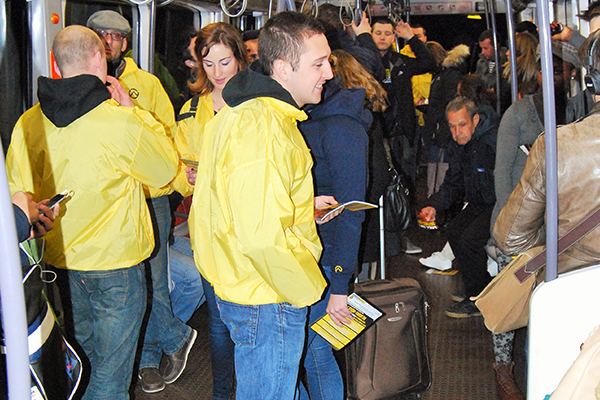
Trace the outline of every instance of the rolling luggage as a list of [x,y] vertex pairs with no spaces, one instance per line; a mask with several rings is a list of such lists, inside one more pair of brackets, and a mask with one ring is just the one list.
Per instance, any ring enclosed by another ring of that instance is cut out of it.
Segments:
[[[426,295],[415,280],[410,278],[392,279],[385,279],[385,264],[382,254],[381,265],[381,279],[355,284],[355,292],[381,310],[385,315],[347,346],[345,353],[347,378],[348,398],[354,400],[371,400],[392,399],[408,395],[418,395],[431,386],[431,376],[427,345],[427,305]],[[383,236],[383,216],[382,201],[380,201],[380,223]],[[381,244],[385,243],[382,236]]]

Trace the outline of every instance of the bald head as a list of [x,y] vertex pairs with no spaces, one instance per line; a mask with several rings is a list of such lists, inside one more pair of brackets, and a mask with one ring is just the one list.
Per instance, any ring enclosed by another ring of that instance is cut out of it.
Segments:
[[106,63],[104,51],[104,46],[97,34],[90,29],[79,25],[72,25],[61,30],[55,37],[52,48],[55,60],[63,78],[67,78],[78,75],[85,74],[90,74],[98,76],[104,82],[106,79]]

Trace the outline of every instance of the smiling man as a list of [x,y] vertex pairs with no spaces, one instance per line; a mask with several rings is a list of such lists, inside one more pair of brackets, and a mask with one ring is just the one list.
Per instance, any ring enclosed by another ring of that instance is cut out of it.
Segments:
[[190,226],[196,262],[203,276],[214,286],[221,317],[228,328],[234,342],[238,400],[271,399],[293,399],[304,342],[308,307],[319,300],[326,285],[317,263],[322,249],[315,226],[313,200],[312,159],[306,144],[297,127],[297,121],[308,118],[300,108],[306,104],[320,102],[324,83],[333,76],[328,60],[330,51],[322,26],[316,20],[297,12],[282,12],[269,20],[262,29],[259,39],[259,61],[234,76],[223,89],[223,97],[227,104],[202,130],[193,124],[190,134],[190,144],[200,150],[198,172],[190,217],[195,222]]
[[495,202],[494,173],[498,119],[485,112],[478,112],[474,102],[464,97],[458,97],[449,103],[446,109],[448,123],[454,140],[449,147],[449,168],[440,190],[428,199],[428,206],[421,210],[421,217],[427,221],[436,221],[438,212],[446,211],[460,200],[469,204],[448,223],[447,236],[452,250],[455,255],[464,285],[465,293],[452,294],[452,299],[458,302],[446,310],[446,315],[453,318],[466,318],[480,315],[479,311],[469,297],[478,295],[491,279],[487,269],[487,255],[485,247],[490,236],[490,219]]

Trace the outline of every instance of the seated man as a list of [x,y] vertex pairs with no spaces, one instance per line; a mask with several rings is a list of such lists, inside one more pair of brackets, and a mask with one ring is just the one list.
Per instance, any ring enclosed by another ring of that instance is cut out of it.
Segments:
[[[61,30],[55,37],[52,50],[62,79],[39,78],[38,95],[41,102],[23,114],[15,126],[6,159],[7,171],[11,194],[20,190],[29,193],[36,199],[48,198],[67,188],[75,193],[64,204],[51,232],[46,235],[45,261],[68,273],[72,307],[74,335],[90,360],[91,376],[84,399],[127,399],[141,324],[146,305],[146,290],[143,260],[148,258],[154,247],[152,225],[142,185],[158,188],[170,182],[176,174],[178,166],[177,153],[172,142],[165,134],[163,126],[153,118],[151,114],[136,107],[116,79],[107,76],[107,65],[103,44],[97,34],[85,27],[74,25]],[[108,88],[104,83],[108,80],[113,86]]]
[[446,113],[453,140],[448,149],[449,155],[449,168],[445,179],[439,191],[430,197],[426,207],[421,210],[421,218],[430,222],[436,221],[437,212],[446,211],[457,202],[464,201],[468,203],[448,225],[447,232],[448,240],[458,263],[464,285],[464,294],[456,294],[451,297],[458,302],[446,311],[446,315],[453,318],[464,318],[480,315],[479,311],[469,297],[478,295],[491,279],[487,269],[487,254],[484,248],[490,236],[490,219],[495,202],[494,175],[497,130],[498,122],[486,113],[478,113],[474,102],[464,97],[458,97],[448,104]]

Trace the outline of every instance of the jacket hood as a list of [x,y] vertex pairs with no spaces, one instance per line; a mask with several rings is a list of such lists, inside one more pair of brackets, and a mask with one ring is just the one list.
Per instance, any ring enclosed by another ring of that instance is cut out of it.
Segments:
[[449,51],[446,57],[442,62],[442,66],[447,68],[450,67],[458,67],[467,62],[467,58],[468,58],[470,54],[470,50],[468,46],[461,44],[455,47]]
[[347,116],[356,120],[363,125],[364,129],[368,131],[372,122],[372,116],[370,112],[364,108],[364,101],[367,90],[361,88],[353,89],[344,89],[336,78],[325,83],[324,90],[323,99],[320,104],[308,107],[306,110],[311,122],[329,117],[342,115]]
[[491,106],[487,105],[480,106],[479,113],[480,120],[477,126],[473,135],[473,138],[477,138],[489,132],[493,131],[495,132],[499,126],[500,118],[495,110]]
[[264,73],[258,60],[252,63],[249,67],[241,71],[231,78],[223,90],[223,98],[229,107],[235,107],[251,99],[262,97],[271,97],[285,102],[297,108],[300,108],[292,97],[290,93],[286,90],[276,81]]
[[51,79],[44,77],[38,77],[38,97],[42,111],[47,118],[57,127],[62,128],[67,126],[105,101],[111,98],[110,92],[99,78],[93,75],[85,74],[63,79]]

